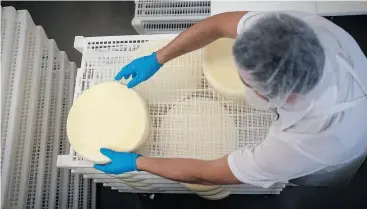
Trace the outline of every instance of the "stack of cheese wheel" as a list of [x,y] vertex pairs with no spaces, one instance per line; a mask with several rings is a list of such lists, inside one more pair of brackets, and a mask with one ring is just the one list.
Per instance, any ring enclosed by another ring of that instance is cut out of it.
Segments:
[[245,86],[242,82],[238,73],[232,53],[232,48],[234,41],[233,39],[223,38],[210,44],[204,48],[203,57],[203,71],[206,78],[211,86],[223,96],[229,99],[244,101],[245,99]]
[[[234,121],[228,114],[223,106],[219,103],[214,102],[210,98],[194,97],[178,103],[170,109],[162,120],[158,131],[160,143],[160,150],[166,157],[186,157],[190,158],[194,157],[199,159],[210,160],[219,158],[230,152],[234,147]],[[195,185],[189,184],[182,184],[188,189],[194,192],[200,196],[209,199],[219,199],[224,198],[230,194],[227,190],[218,186]]]
[[[141,83],[134,88],[143,98],[152,102],[156,102],[163,103],[180,101],[190,96],[194,90],[198,88],[202,82],[202,75],[201,66],[192,64],[189,60],[196,59],[200,60],[200,56],[194,56],[193,58],[189,59],[192,54],[198,52],[192,52],[172,60],[164,64],[158,72],[153,75],[153,77]],[[171,40],[161,40],[159,41],[152,41],[145,43],[134,53],[134,57],[138,58],[149,55],[152,53],[157,51],[169,43]],[[122,82],[128,82],[124,78]]]
[[146,191],[150,191],[157,190],[151,183],[145,182],[145,179],[141,178],[133,178],[133,177],[138,174],[133,174],[133,176],[129,178],[119,178],[123,183],[137,190]]
[[84,158],[94,163],[103,164],[110,162],[110,159],[100,153],[100,148],[107,148],[119,152],[132,152],[137,150],[145,143],[149,136],[150,126],[148,112],[145,103],[134,90],[128,89],[125,85],[115,82],[108,82],[93,86],[87,90],[79,97],[75,101],[69,113],[67,121],[67,133],[70,144],[77,153]]
[[125,184],[133,188],[134,189],[142,191],[153,191],[158,189],[151,185],[151,183],[143,182],[145,181],[137,182],[131,182],[124,180],[123,179],[124,184]]
[[193,184],[182,183],[183,186],[195,193],[201,197],[210,200],[217,200],[222,199],[230,195],[230,192],[227,190],[219,186],[215,185],[211,186],[207,185]]

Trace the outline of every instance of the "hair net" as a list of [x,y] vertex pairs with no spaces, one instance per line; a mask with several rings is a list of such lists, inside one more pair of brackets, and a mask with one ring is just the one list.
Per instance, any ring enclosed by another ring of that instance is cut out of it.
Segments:
[[233,47],[233,52],[237,66],[239,67],[239,73],[243,80],[257,92],[269,99],[269,102],[276,105],[282,105],[289,99],[291,94],[305,94],[314,88],[318,83],[322,77],[325,60],[325,55],[322,47],[314,31],[304,22],[292,16],[282,13],[270,13],[259,18],[238,36]]

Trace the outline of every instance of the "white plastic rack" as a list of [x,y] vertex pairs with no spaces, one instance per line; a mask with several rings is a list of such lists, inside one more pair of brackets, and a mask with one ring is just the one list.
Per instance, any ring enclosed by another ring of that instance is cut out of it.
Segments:
[[[252,108],[241,102],[230,100],[223,97],[210,87],[202,72],[202,50],[200,49],[175,59],[165,64],[165,69],[161,69],[154,77],[134,88],[147,102],[152,128],[151,135],[147,143],[141,152],[145,155],[159,157],[185,157],[201,159],[211,159],[222,156],[236,149],[247,146],[253,146],[260,143],[266,136],[269,127],[274,119],[274,115],[270,112]],[[173,39],[177,35],[138,35],[136,36],[92,37],[76,37],[74,47],[83,54],[81,67],[78,71],[76,80],[74,100],[92,85],[113,80],[115,75],[122,67],[137,57],[150,53]],[[87,179],[91,179],[121,192],[168,193],[191,193],[179,183],[144,172],[134,172],[118,175],[107,175],[92,168],[92,163],[82,158],[70,147],[70,153],[58,157],[58,166],[71,169],[73,174],[81,174]],[[218,114],[214,112],[208,112],[204,110],[205,114],[188,113],[184,115],[183,110],[188,107],[202,107],[203,104],[208,109],[220,106],[227,116],[231,118],[231,127],[226,123],[222,121],[223,131],[219,135],[212,134],[210,139],[203,140],[196,134],[191,135],[191,140],[199,140],[206,141],[205,146],[197,145],[194,149],[188,145],[187,139],[178,133],[176,130],[195,133],[205,128],[205,124],[193,125],[190,121],[204,118],[208,121],[216,121]],[[246,184],[221,187],[232,194],[279,194],[286,184],[276,184],[269,188],[261,188]],[[173,125],[176,118],[185,118],[184,126],[172,127],[164,127],[162,120],[168,121]],[[168,111],[174,107],[179,109],[173,113],[168,115]],[[223,146],[224,141],[230,142],[231,146]],[[184,84],[181,79],[190,79]],[[167,150],[174,150],[174,152],[167,152]],[[197,85],[191,85],[196,81]]]
[[139,34],[165,34],[178,33],[184,30],[197,22],[210,16],[210,9],[211,3],[209,0],[199,1],[185,0],[187,1],[178,0],[180,1],[166,0],[135,0],[135,13],[134,17],[132,21],[132,25]]
[[30,208],[94,208],[95,196],[95,186],[91,181],[85,180],[81,182],[74,180],[83,178],[78,174],[73,174],[67,169],[59,169],[56,165],[57,155],[69,153],[69,146],[65,133],[65,123],[68,111],[73,101],[74,86],[76,74],[76,65],[68,60],[65,52],[60,52],[54,40],[48,39],[42,27],[35,25],[27,10],[16,10],[12,7],[3,7],[1,11],[1,101],[1,184],[1,208],[7,209]]

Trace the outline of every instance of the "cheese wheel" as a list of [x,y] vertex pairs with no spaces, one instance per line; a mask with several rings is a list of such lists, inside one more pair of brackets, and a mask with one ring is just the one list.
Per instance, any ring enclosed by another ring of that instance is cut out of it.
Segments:
[[229,153],[235,149],[236,133],[234,121],[225,108],[219,102],[213,102],[213,99],[198,97],[193,97],[176,104],[169,109],[160,122],[157,135],[158,135],[157,139],[161,156],[172,157],[178,157],[193,158],[207,160],[211,160],[219,158]]
[[144,179],[136,178],[122,178],[121,180],[125,182],[134,182],[132,183],[140,182],[144,181]]
[[131,188],[142,191],[159,191],[159,189],[156,189],[158,188],[152,186],[144,187],[135,187],[131,186]]
[[212,200],[219,200],[225,198],[231,194],[228,190],[225,190],[221,192],[213,195],[206,196],[198,195],[201,197],[205,199]]
[[137,149],[146,142],[149,135],[150,126],[147,108],[143,99],[133,90],[128,88],[124,85],[117,82],[108,82],[93,86],[87,90],[80,96],[75,101],[69,113],[67,121],[67,133],[70,144],[76,152],[84,158],[95,163],[103,164],[111,161],[110,159],[100,153],[100,148],[108,148],[118,152],[131,152]]
[[152,185],[152,184],[144,182],[128,182],[123,180],[121,181],[124,181],[125,184],[130,186],[132,187],[136,187],[140,188],[141,187],[148,187]]
[[245,86],[242,82],[239,75],[232,53],[232,48],[234,41],[233,39],[223,38],[210,44],[204,48],[203,57],[203,71],[206,78],[211,86],[223,96],[230,99],[244,101],[245,99]]
[[[188,97],[192,94],[192,90],[196,90],[202,83],[202,73],[200,61],[201,61],[201,56],[197,56],[198,52],[192,52],[174,59],[164,64],[152,77],[133,88],[143,97],[143,98],[152,102],[169,102],[180,101]],[[172,40],[157,40],[144,43],[140,47],[134,54],[136,58],[146,56],[157,51],[166,45]]]
[[183,186],[190,190],[194,192],[206,192],[215,190],[219,188],[219,186],[215,185],[207,185],[193,184],[185,183],[181,183]]
[[202,196],[209,196],[217,194],[225,190],[222,188],[218,188],[210,191],[200,192],[196,192],[197,195]]
[[110,176],[123,179],[128,178],[130,178],[136,176],[136,174],[126,173],[122,173],[124,174],[113,175],[115,174],[107,174]]

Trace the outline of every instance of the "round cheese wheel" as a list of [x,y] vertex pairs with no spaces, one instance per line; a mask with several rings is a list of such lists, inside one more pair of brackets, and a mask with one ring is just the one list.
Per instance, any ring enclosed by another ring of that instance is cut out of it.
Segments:
[[[188,97],[192,94],[192,90],[196,90],[201,84],[203,79],[200,61],[202,56],[198,56],[199,52],[192,52],[174,59],[164,64],[152,77],[133,88],[143,97],[143,98],[152,102],[169,102],[180,101]],[[172,40],[156,40],[144,43],[140,47],[134,54],[136,58],[149,55],[152,53],[157,51],[166,45]]]
[[207,192],[215,190],[219,188],[219,186],[215,185],[207,185],[193,184],[185,183],[181,183],[183,186],[190,190],[194,192]]
[[234,39],[222,38],[204,47],[203,56],[203,71],[206,78],[211,86],[221,94],[225,97],[231,99],[245,101],[245,86],[242,82],[239,75],[232,53],[232,48],[234,41]]
[[136,174],[126,173],[122,173],[124,174],[113,175],[115,174],[107,174],[107,175],[117,178],[125,179],[126,178],[130,178],[136,176]]
[[122,181],[127,182],[132,182],[133,183],[140,182],[144,181],[144,179],[134,178],[123,178]]
[[236,135],[235,125],[233,118],[229,115],[227,110],[218,102],[213,102],[213,99],[198,97],[194,97],[173,105],[162,118],[158,128],[157,137],[159,147],[157,148],[160,153],[160,156],[193,158],[207,160],[211,160],[219,158],[233,151],[235,147]]
[[150,126],[147,108],[143,99],[133,90],[128,88],[124,85],[117,82],[108,82],[93,86],[87,90],[80,96],[75,101],[69,113],[67,121],[67,133],[70,144],[76,152],[84,158],[93,162],[101,164],[110,162],[110,159],[100,153],[100,148],[108,148],[118,152],[131,152],[137,149],[146,142],[149,135]]
[[159,189],[156,189],[158,188],[152,186],[142,187],[137,187],[131,186],[131,188],[142,191],[159,191]]
[[205,199],[212,200],[219,200],[225,198],[231,194],[228,190],[223,190],[222,192],[212,195],[206,196],[198,195],[201,197]]
[[217,194],[225,190],[222,188],[218,188],[210,191],[202,192],[196,192],[197,195],[202,196],[209,196]]
[[121,181],[124,181],[125,184],[130,186],[132,187],[136,187],[140,188],[141,187],[148,187],[152,185],[152,184],[144,182],[128,182],[123,180]]

